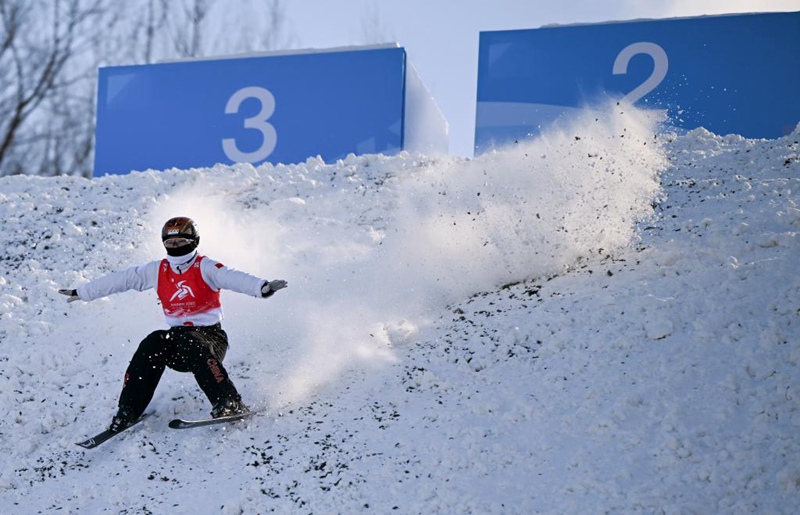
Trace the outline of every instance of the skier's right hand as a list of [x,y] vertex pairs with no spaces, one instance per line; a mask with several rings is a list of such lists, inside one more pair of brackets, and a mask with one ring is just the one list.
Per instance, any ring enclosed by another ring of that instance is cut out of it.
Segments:
[[70,303],[75,301],[80,300],[80,298],[77,293],[76,289],[59,289],[57,293],[67,296],[67,302]]

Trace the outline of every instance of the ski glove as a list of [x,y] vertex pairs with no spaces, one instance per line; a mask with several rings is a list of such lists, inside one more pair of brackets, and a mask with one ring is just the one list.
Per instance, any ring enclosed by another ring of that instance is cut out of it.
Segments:
[[59,289],[57,293],[67,296],[67,302],[70,303],[75,301],[80,300],[80,298],[77,293],[78,292],[74,289]]
[[262,297],[266,298],[271,296],[277,291],[288,286],[287,281],[283,280],[273,280],[267,282],[262,286],[261,291]]

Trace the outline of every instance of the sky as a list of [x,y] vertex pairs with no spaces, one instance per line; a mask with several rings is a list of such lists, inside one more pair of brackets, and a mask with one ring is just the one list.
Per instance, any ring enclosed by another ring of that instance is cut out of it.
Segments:
[[395,41],[406,49],[410,60],[449,123],[451,155],[470,157],[473,153],[477,80],[478,38],[481,31],[535,28],[550,24],[566,24],[747,12],[800,11],[800,0],[746,0],[724,1],[693,0],[653,1],[621,0],[586,0],[559,2],[540,0],[416,0],[390,1],[349,0],[292,0],[286,3],[288,23],[299,48],[325,48],[363,44],[383,35],[385,41]]
[[[218,165],[211,169],[152,171],[97,178],[16,176],[0,178],[0,368],[0,455],[0,513],[479,513],[484,514],[643,513],[794,513],[800,502],[800,200],[800,130],[777,140],[752,140],[698,129],[683,135],[658,133],[653,113],[611,106],[579,116],[538,138],[470,160],[448,156],[353,156],[329,165],[316,158],[297,165]],[[205,418],[211,407],[189,374],[166,371],[143,422],[90,452],[74,445],[109,425],[128,361],[142,337],[166,325],[154,293],[129,291],[91,302],[67,302],[57,289],[75,287],[109,272],[165,256],[159,237],[163,221],[178,214],[194,217],[201,233],[200,252],[231,266],[268,279],[285,278],[290,286],[266,300],[223,291],[224,327],[231,341],[224,364],[248,404],[261,413],[241,423],[190,430],[169,429],[171,418]]]

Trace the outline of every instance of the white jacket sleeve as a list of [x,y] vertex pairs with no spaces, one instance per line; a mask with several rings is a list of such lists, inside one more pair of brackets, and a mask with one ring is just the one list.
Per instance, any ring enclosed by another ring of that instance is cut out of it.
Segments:
[[156,285],[159,265],[161,261],[154,261],[145,265],[137,266],[122,271],[114,272],[96,279],[77,288],[77,293],[81,300],[90,301],[120,292],[131,290],[144,291],[155,287]]
[[261,290],[262,286],[267,282],[266,280],[225,266],[205,256],[201,263],[201,271],[203,278],[209,286],[216,290],[229,290],[255,297],[262,297]]

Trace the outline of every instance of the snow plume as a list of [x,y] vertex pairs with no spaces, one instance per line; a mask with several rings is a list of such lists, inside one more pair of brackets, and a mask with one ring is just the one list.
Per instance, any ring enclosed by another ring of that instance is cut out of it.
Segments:
[[[668,163],[655,137],[658,118],[655,113],[612,105],[600,111],[587,111],[537,139],[519,143],[471,161],[460,161],[422,167],[398,186],[398,213],[383,261],[398,273],[398,283],[412,283],[422,295],[437,305],[510,282],[561,272],[581,258],[610,254],[631,242],[635,223],[651,213],[651,205],[659,190],[658,175]],[[420,297],[409,299],[418,306]]]
[[[473,160],[405,156],[352,158],[329,166],[314,159],[301,166],[277,170],[270,166],[258,168],[261,182],[252,187],[277,193],[252,219],[270,220],[271,243],[256,252],[281,265],[280,274],[290,280],[291,289],[276,299],[277,307],[270,307],[279,327],[269,332],[286,350],[283,363],[273,362],[272,384],[261,384],[267,392],[280,391],[278,404],[292,403],[355,364],[382,364],[394,360],[392,348],[405,343],[426,324],[425,317],[447,304],[506,283],[562,272],[580,259],[610,254],[633,241],[635,223],[651,213],[653,199],[659,194],[658,175],[666,166],[664,154],[654,138],[657,120],[652,113],[613,105],[601,112],[592,111],[537,139]],[[250,341],[263,331],[264,321],[253,312]],[[240,250],[253,256],[253,232],[248,230],[250,245]],[[227,213],[213,218],[231,217],[230,202],[223,202]]]

